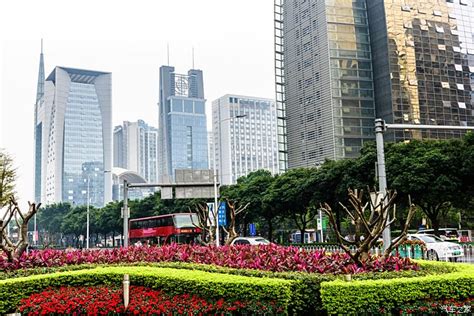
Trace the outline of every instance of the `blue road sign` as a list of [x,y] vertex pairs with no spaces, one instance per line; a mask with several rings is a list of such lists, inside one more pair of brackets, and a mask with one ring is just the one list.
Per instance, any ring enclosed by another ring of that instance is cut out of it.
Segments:
[[250,223],[249,226],[249,232],[250,236],[255,236],[256,234],[256,227],[254,223]]
[[227,225],[226,210],[226,202],[220,202],[218,210],[218,222],[220,226],[225,226]]

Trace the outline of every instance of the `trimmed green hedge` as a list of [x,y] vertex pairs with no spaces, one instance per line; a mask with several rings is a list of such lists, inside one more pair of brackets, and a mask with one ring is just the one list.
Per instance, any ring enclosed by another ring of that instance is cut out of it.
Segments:
[[437,262],[421,262],[420,260],[419,264],[426,269],[442,270],[444,268],[450,268],[454,270],[448,273],[429,275],[412,278],[380,279],[376,280],[356,280],[349,282],[338,280],[321,283],[321,297],[323,308],[330,314],[359,314],[370,309],[375,310],[381,306],[388,310],[417,301],[425,299],[437,300],[449,298],[458,299],[462,299],[474,296],[474,266],[467,264],[457,264]]
[[[209,265],[175,262],[163,262],[159,263],[139,263],[129,264],[126,266],[136,266],[168,268],[204,271],[214,273],[220,273],[252,277],[267,278],[276,278],[294,281],[290,285],[292,296],[288,309],[291,314],[308,315],[323,311],[323,307],[320,295],[320,286],[321,282],[337,280],[343,278],[343,276],[326,275],[297,272],[275,272],[259,270],[242,269],[238,269]],[[380,272],[358,274],[352,276],[353,280],[368,280],[381,279],[404,278],[410,278],[442,273],[447,273],[455,270],[453,266],[439,265],[423,265],[421,271]],[[39,274],[89,269],[93,269],[104,265],[83,264],[60,267],[43,268],[20,270],[10,272],[0,273],[0,279],[25,276]]]
[[67,285],[74,286],[120,285],[124,274],[129,274],[131,283],[135,285],[141,285],[155,289],[160,289],[171,296],[187,293],[191,293],[207,299],[217,299],[222,298],[233,301],[258,301],[263,302],[274,301],[286,310],[292,298],[291,288],[293,281],[276,278],[259,278],[192,270],[139,266],[130,266],[126,267],[107,267],[47,274],[30,276],[4,280],[0,280],[0,313],[13,312],[21,299],[27,297],[31,294],[39,292],[48,287],[55,287]]
[[[306,315],[310,315],[323,310],[320,294],[320,286],[321,282],[334,280],[344,278],[341,276],[314,274],[299,272],[275,272],[259,270],[239,269],[216,266],[190,263],[174,262],[163,262],[159,263],[141,263],[127,264],[127,266],[139,266],[169,268],[204,271],[214,273],[221,273],[251,277],[268,278],[279,278],[293,281],[290,286],[292,294],[292,298],[288,306],[289,312],[293,314]],[[434,268],[432,267],[416,271],[385,272],[367,273],[353,275],[353,280],[372,279],[377,279],[381,278],[385,279],[407,277],[416,277],[433,274],[450,272],[453,268],[442,266]],[[51,273],[62,271],[70,271],[96,268],[105,265],[98,265],[84,264],[82,265],[31,269],[11,271],[13,272],[0,273],[0,279],[8,277],[18,277],[38,274]]]
[[[248,285],[237,286],[238,293],[234,291],[233,280],[227,286],[220,283],[228,283],[228,278],[242,277],[253,280],[252,285],[257,280],[273,280],[282,281],[287,280],[285,286],[291,298],[282,299],[290,314],[305,315],[313,315],[328,310],[333,312],[336,305],[336,313],[346,309],[341,304],[346,301],[333,300],[328,302],[327,297],[333,295],[326,292],[326,284],[342,284],[336,288],[344,288],[338,296],[347,294],[345,286],[362,283],[366,280],[376,283],[380,281],[418,280],[427,277],[433,277],[458,273],[463,264],[455,264],[419,261],[421,271],[382,272],[357,274],[352,276],[353,282],[343,282],[343,276],[326,275],[295,272],[274,272],[258,270],[237,269],[201,264],[168,262],[156,263],[139,263],[117,266],[91,265],[87,264],[83,265],[22,270],[0,274],[0,278],[10,277],[14,279],[0,281],[0,313],[10,306],[2,301],[17,301],[33,292],[38,292],[47,287],[67,284],[76,285],[120,284],[124,271],[132,271],[131,276],[132,284],[149,286],[156,289],[161,288],[168,292],[179,294],[186,292],[201,295],[208,298],[217,293],[221,293],[221,288],[229,289],[240,300],[247,298],[261,300],[268,299],[281,301],[278,292],[266,291],[269,296],[261,298],[262,291],[253,287],[247,291]],[[358,304],[362,306],[367,306],[365,297],[359,302],[350,297],[346,300],[348,305]],[[212,280],[218,283],[204,283],[194,277],[194,273],[205,276],[205,281]],[[17,285],[7,286],[15,291],[9,297],[5,286],[12,282]],[[175,271],[168,274],[160,272],[156,277],[159,281],[154,280],[155,274],[149,271]],[[321,284],[325,285],[322,291],[327,299],[322,302],[321,289]],[[358,295],[363,292],[359,286],[354,292]],[[16,281],[26,282],[26,286],[20,285]],[[21,287],[20,291],[16,293],[15,287]],[[340,291],[331,287],[332,293]],[[392,290],[388,290],[387,295],[392,296]],[[60,277],[61,281],[50,280],[52,275],[53,280]],[[71,281],[65,276],[74,276]],[[171,277],[173,281],[167,281],[166,277]],[[45,276],[37,274],[51,273]],[[20,277],[24,275],[32,275],[28,277]],[[222,293],[229,295],[227,291]],[[41,281],[45,278],[46,282]]]

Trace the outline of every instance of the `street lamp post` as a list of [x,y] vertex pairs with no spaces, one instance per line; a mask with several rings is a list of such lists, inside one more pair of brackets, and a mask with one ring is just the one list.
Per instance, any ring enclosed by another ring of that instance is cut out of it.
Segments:
[[[379,186],[379,193],[385,194],[387,186],[386,174],[385,169],[384,147],[384,143],[383,134],[387,129],[409,129],[416,130],[420,129],[437,130],[461,130],[465,131],[470,130],[474,130],[474,126],[455,126],[443,125],[399,124],[386,123],[383,119],[375,119],[376,149],[377,147],[377,167]],[[384,250],[386,250],[391,242],[390,227],[388,226],[384,229],[383,236],[384,246]]]
[[[216,225],[216,246],[220,246],[219,231],[219,226],[218,205],[218,191],[217,180],[216,159],[216,147],[215,149],[216,144],[214,144],[214,160],[213,164],[214,184],[214,210]],[[220,129],[220,123],[221,123],[228,120],[235,119],[243,118],[247,116],[247,114],[240,114],[235,116],[234,116],[223,119],[219,121],[218,120],[219,126],[219,131]],[[220,142],[220,132],[219,135],[219,150],[221,149]],[[219,181],[219,183],[221,182],[223,181]]]
[[[379,186],[379,193],[383,195],[382,202],[385,206],[386,200],[385,198],[387,186],[385,168],[384,146],[383,137],[383,132],[386,130],[385,123],[382,119],[375,119],[375,130],[377,153],[377,170]],[[382,234],[383,240],[384,250],[388,249],[391,242],[390,226],[387,225],[384,229]],[[388,216],[388,210],[385,210],[386,214],[383,214],[383,216]]]
[[123,184],[123,192],[124,190],[123,200],[123,247],[126,248],[129,246],[128,233],[128,219],[129,215],[128,210],[128,185],[127,180],[124,179]]
[[86,233],[86,249],[89,249],[89,242],[90,228],[89,230],[90,224],[90,183],[90,177],[88,174],[87,181],[87,214]]

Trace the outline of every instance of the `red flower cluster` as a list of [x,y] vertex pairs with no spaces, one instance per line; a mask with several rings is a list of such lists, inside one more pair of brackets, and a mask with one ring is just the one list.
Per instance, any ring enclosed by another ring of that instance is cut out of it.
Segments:
[[275,303],[264,304],[259,302],[227,302],[222,299],[212,302],[196,296],[192,296],[187,294],[169,297],[162,292],[138,286],[130,286],[130,303],[126,310],[122,301],[123,294],[122,289],[102,287],[62,287],[58,289],[50,289],[21,300],[18,310],[23,314],[32,315],[66,314],[79,315],[105,315],[112,314],[135,315],[201,315],[230,314],[234,312],[243,312],[255,315],[275,315],[282,314],[283,310],[276,307]]
[[378,257],[373,257],[361,267],[354,264],[346,253],[337,253],[327,254],[323,251],[310,251],[294,247],[286,247],[273,244],[256,246],[225,246],[221,247],[171,244],[159,247],[133,247],[116,249],[63,251],[59,250],[51,250],[33,251],[29,253],[24,253],[20,259],[13,262],[8,262],[5,257],[0,255],[0,270],[10,271],[25,268],[52,267],[81,264],[110,264],[148,262],[183,262],[205,264],[211,264],[224,267],[266,270],[278,272],[287,271],[295,271],[340,274],[349,274],[374,271],[418,270],[418,266],[407,258],[392,257],[385,259]]

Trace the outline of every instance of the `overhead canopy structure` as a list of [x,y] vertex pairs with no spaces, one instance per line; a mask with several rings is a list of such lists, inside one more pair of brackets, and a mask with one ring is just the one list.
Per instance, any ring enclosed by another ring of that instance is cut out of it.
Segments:
[[127,182],[132,183],[147,183],[146,179],[144,178],[136,172],[122,168],[116,167],[112,167],[112,172],[114,183],[118,183],[124,181],[122,180],[127,180]]

